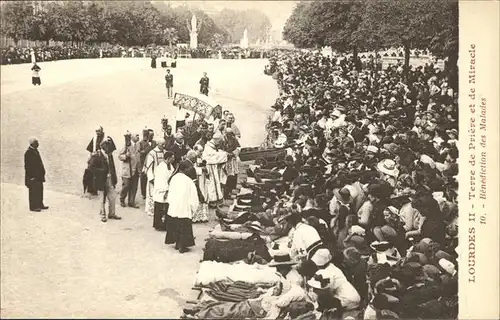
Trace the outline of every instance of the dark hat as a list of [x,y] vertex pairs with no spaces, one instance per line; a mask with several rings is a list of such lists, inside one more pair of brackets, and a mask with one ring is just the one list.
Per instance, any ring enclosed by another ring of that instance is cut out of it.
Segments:
[[343,259],[344,263],[349,266],[354,266],[360,263],[361,261],[361,253],[354,247],[350,247],[343,250],[344,261]]
[[279,253],[275,255],[274,256],[270,263],[267,265],[271,267],[282,265],[294,265],[298,262],[293,261],[288,253]]
[[378,241],[390,241],[394,240],[397,236],[397,232],[391,227],[387,225],[385,225],[381,227],[374,227],[373,232]]
[[385,130],[386,133],[391,134],[396,132],[397,131],[396,127],[392,125],[388,125]]
[[384,194],[382,185],[380,184],[373,184],[368,186],[368,194],[378,198],[384,198]]
[[336,198],[340,201],[344,203],[349,203],[352,199],[349,189],[345,188],[343,188],[339,190],[334,190],[333,192]]

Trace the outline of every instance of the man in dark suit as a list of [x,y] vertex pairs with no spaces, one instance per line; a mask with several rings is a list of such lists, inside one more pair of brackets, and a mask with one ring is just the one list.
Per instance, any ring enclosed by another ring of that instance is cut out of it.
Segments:
[[173,164],[176,168],[189,150],[189,148],[184,142],[184,138],[182,134],[177,132],[174,136],[175,141],[174,142],[170,147],[168,150],[174,153],[174,160]]
[[29,191],[29,203],[30,211],[40,212],[43,209],[48,209],[48,206],[43,205],[43,184],[45,181],[45,169],[38,150],[39,143],[37,138],[30,138],[29,141],[30,145],[24,156],[25,168],[25,184]]

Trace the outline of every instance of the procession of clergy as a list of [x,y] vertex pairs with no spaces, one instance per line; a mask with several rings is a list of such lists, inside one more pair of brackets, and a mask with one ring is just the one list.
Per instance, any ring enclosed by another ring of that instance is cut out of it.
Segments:
[[150,129],[144,129],[141,140],[139,134],[125,133],[125,146],[118,152],[118,158],[121,163],[121,170],[115,167],[114,151],[117,149],[112,138],[106,135],[102,127],[96,128],[96,135],[90,142],[87,148],[90,154],[88,165],[84,175],[84,191],[96,196],[99,191],[103,191],[101,214],[101,220],[106,223],[108,219],[121,219],[116,212],[116,195],[117,173],[121,173],[122,185],[119,198],[121,207],[139,208],[135,199],[139,187],[145,203],[145,210],[148,215],[153,217],[153,227],[157,230],[167,231],[166,243],[175,243],[181,254],[194,244],[191,222],[208,222],[208,206],[216,207],[222,203],[224,198],[228,199],[236,186],[236,176],[239,172],[238,159],[240,131],[234,123],[235,117],[227,111],[222,112],[222,106],[216,106],[208,119],[194,121],[189,119],[189,114],[184,109],[178,108],[174,134],[166,118],[162,119],[163,135],[158,141],[154,141],[154,132]]

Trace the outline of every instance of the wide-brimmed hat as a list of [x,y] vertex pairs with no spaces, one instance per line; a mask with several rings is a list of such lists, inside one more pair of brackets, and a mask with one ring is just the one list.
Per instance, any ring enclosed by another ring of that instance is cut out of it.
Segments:
[[423,264],[422,271],[429,277],[440,277],[441,275],[441,270],[437,267],[433,265],[429,264],[425,264],[424,266]]
[[391,227],[387,225],[385,225],[381,227],[376,227],[373,229],[373,233],[377,240],[383,242],[390,241],[394,240],[397,236],[397,232]]
[[350,266],[354,266],[358,264],[361,260],[361,253],[354,247],[350,247],[343,250],[344,262],[346,264]]
[[400,150],[400,148],[396,143],[392,142],[391,143],[385,144],[384,143],[383,148],[393,155],[397,155]]
[[433,169],[437,168],[436,167],[436,163],[432,158],[427,155],[423,154],[422,156],[421,154],[420,162],[424,163],[422,164],[427,164]]
[[335,108],[335,109],[342,113],[345,113],[346,111],[346,107],[340,105]]
[[394,245],[387,241],[375,241],[370,244],[370,249],[371,247],[374,251],[382,253],[386,252],[386,251],[391,249],[395,246]]
[[276,253],[271,261],[268,265],[268,266],[272,267],[282,265],[293,265],[297,264],[297,262],[292,260],[289,254],[288,253],[280,252],[281,253]]
[[349,236],[345,239],[343,243],[346,248],[353,247],[357,249],[361,254],[362,255],[369,255],[370,253],[370,247],[366,244],[365,239],[364,237],[359,235],[354,234]]
[[260,232],[264,231],[263,230],[262,224],[258,221],[253,221],[246,227],[248,228],[255,231]]
[[333,190],[333,193],[337,200],[338,200],[345,204],[348,203],[352,202],[352,197],[349,190],[350,189],[344,188],[339,189],[341,190],[337,189]]
[[390,197],[390,199],[396,199],[401,198],[414,196],[416,193],[416,191],[412,189],[408,188],[404,188],[406,189],[397,189],[394,194],[393,193]]
[[458,137],[458,130],[456,129],[450,129],[446,130],[446,133],[449,134],[453,134]]
[[328,287],[331,283],[330,278],[326,272],[325,273],[325,269],[319,269],[314,275],[307,283],[310,287],[317,289],[324,289]]
[[340,118],[342,114],[341,114],[339,110],[335,109],[335,110],[331,112],[331,116],[336,116],[334,117]]
[[379,148],[375,146],[371,145],[366,148],[366,152],[370,152],[375,154],[379,152]]
[[377,169],[381,172],[387,175],[397,178],[399,174],[399,170],[396,168],[396,164],[393,160],[389,159],[385,159],[383,160],[377,164]]
[[452,276],[454,276],[456,273],[455,265],[450,261],[446,259],[442,258],[443,259],[440,259],[438,263],[440,268],[441,268],[445,271]]
[[320,268],[324,267],[330,263],[332,259],[332,256],[329,250],[325,248],[319,248],[313,255],[310,259],[312,261]]

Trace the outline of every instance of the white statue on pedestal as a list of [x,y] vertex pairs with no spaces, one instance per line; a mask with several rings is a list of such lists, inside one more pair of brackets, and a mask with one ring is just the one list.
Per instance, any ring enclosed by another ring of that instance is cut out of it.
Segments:
[[248,34],[247,29],[245,29],[243,35],[243,37],[240,42],[240,47],[244,49],[248,48]]
[[188,29],[190,33],[190,48],[192,49],[196,49],[198,44],[198,33],[201,27],[201,21],[198,23],[195,15],[193,15],[191,21],[190,26],[188,22]]
[[34,49],[31,49],[30,52],[31,59],[31,63],[36,63],[37,61],[36,62],[36,57]]

